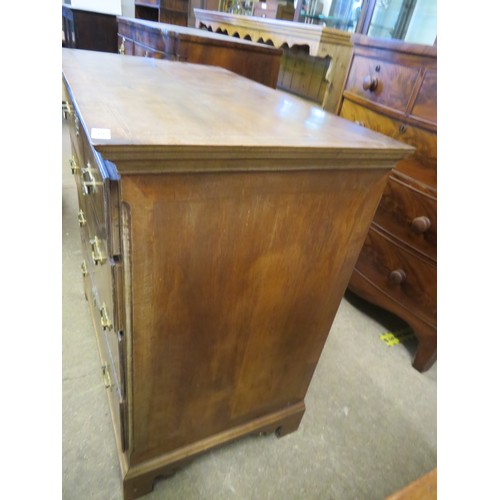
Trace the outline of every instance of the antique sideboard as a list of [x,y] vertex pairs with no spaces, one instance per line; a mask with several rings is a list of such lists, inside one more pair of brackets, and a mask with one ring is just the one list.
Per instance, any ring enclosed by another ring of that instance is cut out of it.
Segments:
[[437,47],[354,35],[354,51],[339,110],[341,116],[415,147],[415,152],[397,164],[392,172],[348,287],[363,298],[394,313],[408,323],[418,337],[418,347],[412,366],[423,372],[434,364],[437,354],[437,100]]
[[219,66],[276,89],[282,50],[268,45],[232,38],[200,29],[179,26],[118,16],[118,49],[120,53],[124,54]]
[[63,49],[63,80],[68,102],[72,156],[69,160],[78,191],[79,213],[74,215],[81,227],[83,284],[93,320],[115,432],[125,499],[132,499],[151,491],[156,478],[167,476],[203,452],[246,435],[275,431],[280,437],[297,429],[305,410],[304,397],[392,167],[413,148],[339,118],[290,95],[261,85],[221,68],[115,54]]

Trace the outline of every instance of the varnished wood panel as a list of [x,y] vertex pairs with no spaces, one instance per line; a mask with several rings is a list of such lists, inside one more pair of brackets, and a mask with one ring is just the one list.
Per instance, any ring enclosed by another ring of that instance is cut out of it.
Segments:
[[[134,451],[132,463],[182,446],[241,423],[303,400],[324,342],[366,232],[364,221],[371,219],[386,179],[381,173],[336,171],[330,172],[249,173],[236,176],[228,174],[131,176],[123,179],[122,196],[131,213],[134,335]],[[365,187],[374,183],[378,187],[370,192]],[[197,417],[202,413],[204,424],[200,426]]]

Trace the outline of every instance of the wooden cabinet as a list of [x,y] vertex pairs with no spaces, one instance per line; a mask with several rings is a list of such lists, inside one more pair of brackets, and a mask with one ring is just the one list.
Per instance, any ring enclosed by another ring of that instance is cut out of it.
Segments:
[[135,0],[135,17],[139,19],[161,22],[182,26],[186,26],[194,24],[189,22],[191,17],[191,4],[190,0]]
[[340,110],[340,116],[409,144],[416,148],[415,153],[398,163],[392,172],[348,287],[362,297],[398,315],[410,325],[420,341],[413,365],[422,372],[431,366],[436,358],[436,341],[437,297],[436,286],[437,264],[437,183],[436,86],[437,76],[435,47],[380,40],[357,35],[353,37],[354,53],[346,80]]
[[74,215],[81,227],[83,280],[99,346],[104,384],[108,392],[126,500],[151,491],[155,478],[168,475],[203,452],[246,435],[275,431],[280,437],[297,429],[305,410],[304,397],[392,166],[412,148],[370,131],[366,131],[287,94],[266,87],[221,68],[94,52],[63,49],[63,77],[69,101],[72,151],[71,165],[78,190],[80,213]]
[[346,32],[321,26],[294,22],[284,20],[247,16],[194,8],[197,27],[205,28],[218,33],[224,33],[233,38],[248,39],[257,42],[261,41],[283,49],[283,53],[277,87],[319,104],[325,109],[336,113],[342,94],[344,81],[352,53],[351,35]]
[[200,64],[219,66],[273,88],[276,88],[279,73],[282,50],[271,46],[233,38],[196,28],[189,28],[161,23],[140,20],[123,17],[118,17],[118,36],[119,52],[124,54],[172,60]]
[[62,10],[63,42],[63,46],[70,48],[110,52],[116,52],[117,23],[115,15],[76,9],[69,6],[63,5]]

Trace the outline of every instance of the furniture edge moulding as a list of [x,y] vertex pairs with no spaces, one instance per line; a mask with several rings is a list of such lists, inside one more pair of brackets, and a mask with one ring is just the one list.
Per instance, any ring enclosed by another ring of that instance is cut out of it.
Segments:
[[296,45],[309,47],[309,55],[319,57],[335,56],[335,46],[340,45],[352,48],[351,34],[346,32],[320,26],[282,20],[268,19],[206,10],[193,8],[196,20],[196,28],[210,28],[215,32],[219,29],[225,31],[231,36],[237,35],[241,38],[248,36],[255,42],[261,39],[265,42],[271,41],[275,47],[280,47],[286,44],[289,48]]
[[[133,146],[107,145],[95,143],[94,148],[109,161],[115,164],[121,174],[177,172],[182,173],[192,172],[283,171],[310,170],[369,169],[383,168],[386,163],[395,161],[411,153],[414,148],[408,145],[391,151],[371,149],[362,154],[347,148],[341,149],[317,148],[313,167],[310,162],[304,168],[304,158],[310,157],[299,148],[283,148],[280,152],[266,147],[257,148],[253,147],[191,147],[187,148],[167,146],[143,146],[139,149]],[[221,162],[229,160],[237,160],[229,168],[221,166]]]

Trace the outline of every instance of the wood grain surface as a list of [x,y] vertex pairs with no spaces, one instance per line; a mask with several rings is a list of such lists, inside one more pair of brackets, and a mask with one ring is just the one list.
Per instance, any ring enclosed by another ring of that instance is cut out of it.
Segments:
[[[101,54],[97,58],[94,52],[63,49],[63,61],[64,75],[72,92],[78,95],[77,105],[93,145],[111,161],[122,152],[130,159],[137,147],[141,147],[141,160],[147,159],[150,153],[154,159],[166,152],[169,158],[179,155],[206,161],[207,156],[222,155],[231,158],[250,158],[254,157],[294,160],[304,153],[310,157],[311,148],[316,159],[329,161],[330,168],[334,168],[332,159],[358,160],[350,164],[368,168],[381,166],[376,162],[399,159],[411,151],[410,147],[369,130],[364,130],[286,93],[270,89],[220,68],[113,54]],[[107,129],[110,139],[92,138],[92,129]]]

